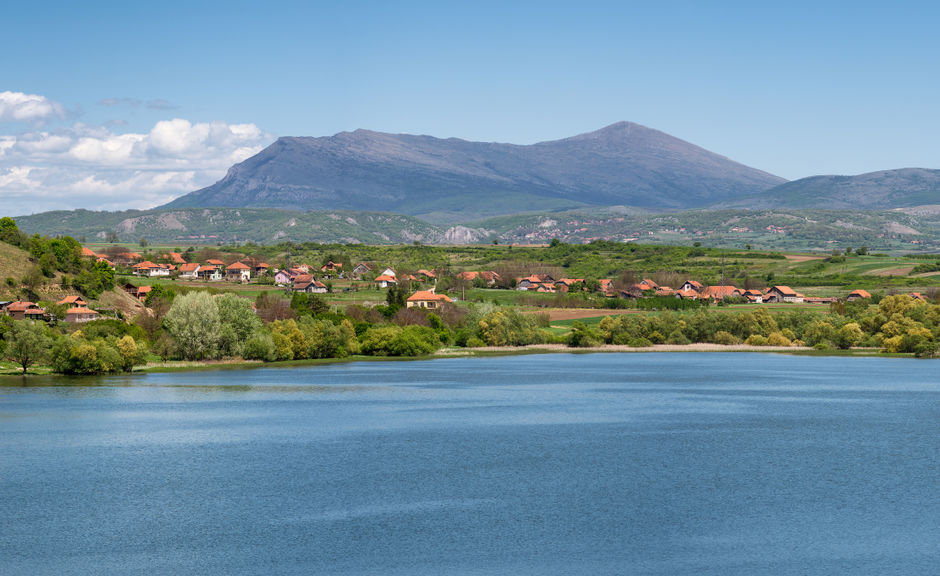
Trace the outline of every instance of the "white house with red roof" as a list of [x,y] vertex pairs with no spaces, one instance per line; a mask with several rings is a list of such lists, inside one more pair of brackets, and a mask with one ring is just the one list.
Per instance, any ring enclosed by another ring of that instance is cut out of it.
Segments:
[[227,266],[225,270],[225,276],[227,280],[245,283],[249,282],[251,277],[251,267],[241,262],[236,262]]
[[416,308],[435,309],[440,308],[443,303],[453,303],[452,299],[443,294],[436,294],[433,289],[425,291],[417,291],[405,301],[408,308],[418,307]]
[[788,286],[773,286],[766,291],[764,295],[764,302],[778,302],[801,303],[804,301],[804,297]]

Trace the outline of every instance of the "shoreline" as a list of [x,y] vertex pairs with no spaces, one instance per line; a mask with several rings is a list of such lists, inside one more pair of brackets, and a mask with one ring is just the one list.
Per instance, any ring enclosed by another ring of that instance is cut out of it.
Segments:
[[[308,359],[268,362],[257,360],[229,359],[202,361],[173,361],[148,364],[136,367],[126,375],[155,373],[194,372],[222,370],[299,367],[358,362],[399,362],[453,358],[477,357],[481,358],[516,355],[541,354],[630,353],[772,353],[808,356],[904,358],[914,359],[913,354],[893,354],[880,352],[878,348],[855,348],[844,350],[836,349],[818,350],[811,347],[749,346],[745,344],[725,345],[710,343],[693,343],[684,345],[662,344],[645,347],[607,344],[595,347],[569,347],[563,344],[535,344],[523,346],[494,346],[470,348],[442,348],[431,354],[412,357],[390,356],[354,356],[342,358]],[[42,371],[25,375],[18,373],[0,373],[0,377],[48,376],[68,378],[83,378],[99,376],[115,376],[121,374],[83,375],[68,375]]]

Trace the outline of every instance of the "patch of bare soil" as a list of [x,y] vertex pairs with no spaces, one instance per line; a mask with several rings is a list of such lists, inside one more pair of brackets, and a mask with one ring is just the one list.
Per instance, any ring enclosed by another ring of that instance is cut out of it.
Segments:
[[908,266],[904,267],[900,267],[896,268],[873,271],[872,275],[881,276],[900,276],[909,274],[913,270],[914,266]]
[[808,255],[790,254],[786,254],[785,257],[788,260],[794,262],[802,262],[814,260],[820,260],[825,258],[825,256]]

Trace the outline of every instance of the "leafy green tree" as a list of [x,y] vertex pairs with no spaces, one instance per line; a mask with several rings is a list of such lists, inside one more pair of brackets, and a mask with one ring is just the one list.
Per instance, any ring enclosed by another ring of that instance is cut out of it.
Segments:
[[46,325],[28,320],[14,321],[5,336],[6,344],[4,353],[7,358],[21,366],[25,375],[28,367],[45,360],[51,343]]
[[245,342],[262,327],[262,322],[254,312],[251,301],[230,293],[213,298],[218,309],[218,315],[220,324],[219,347],[222,356],[240,356]]
[[217,357],[221,326],[218,308],[210,295],[204,292],[191,292],[177,297],[164,318],[164,323],[175,343],[178,353],[184,358],[190,360],[199,360]]

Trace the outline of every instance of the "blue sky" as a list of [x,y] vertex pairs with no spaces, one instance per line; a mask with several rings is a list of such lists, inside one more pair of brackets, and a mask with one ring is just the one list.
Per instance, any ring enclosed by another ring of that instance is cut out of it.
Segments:
[[357,128],[525,144],[588,132],[625,119],[666,132],[738,161],[790,179],[825,173],[851,174],[910,166],[940,168],[937,56],[940,52],[937,9],[931,3],[766,2],[171,2],[122,2],[5,4],[0,29],[6,47],[0,53],[0,213],[29,213],[57,207],[116,208],[152,206],[221,178],[227,167],[283,135],[323,136]]

